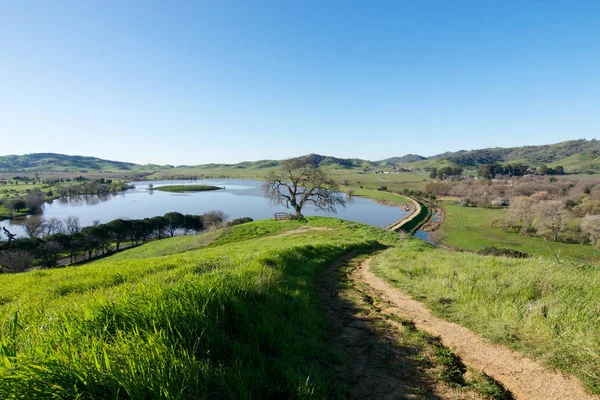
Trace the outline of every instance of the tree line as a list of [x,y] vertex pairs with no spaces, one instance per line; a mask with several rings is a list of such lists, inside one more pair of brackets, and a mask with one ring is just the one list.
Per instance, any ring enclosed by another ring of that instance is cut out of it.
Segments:
[[[504,165],[497,163],[479,165],[476,170],[478,176],[485,179],[494,179],[498,177],[510,178],[511,177],[518,177],[528,175],[565,175],[566,173],[562,166],[558,166],[553,168],[543,165],[538,168],[520,163],[508,163]],[[428,171],[430,179],[450,180],[452,181],[461,180],[464,170],[461,166],[455,167],[448,166],[440,168],[430,167],[425,168],[425,171]]]
[[64,221],[53,218],[47,220],[34,216],[28,218],[23,227],[27,238],[10,238],[8,230],[4,230],[8,240],[0,241],[0,272],[22,272],[37,264],[44,268],[51,268],[57,266],[60,259],[68,259],[69,264],[83,260],[90,260],[95,255],[106,255],[113,246],[115,251],[119,251],[125,242],[133,246],[145,243],[153,239],[159,240],[168,237],[172,237],[179,232],[186,234],[249,222],[251,218],[241,218],[228,222],[228,216],[220,210],[214,210],[200,215],[182,214],[178,212],[169,212],[162,216],[140,219],[117,219],[104,224],[96,222],[91,226],[82,227],[78,217],[68,217]]
[[432,195],[457,197],[460,204],[466,207],[482,207],[487,208],[506,207],[503,216],[490,221],[492,226],[507,231],[529,236],[540,236],[549,241],[583,244],[589,242],[593,244],[600,244],[600,181],[582,181],[565,178],[534,176],[526,176],[497,181],[486,179],[475,180],[471,179],[458,182],[429,182],[424,190]]
[[510,164],[510,163],[503,165],[496,163],[488,164],[480,165],[477,169],[477,173],[480,177],[488,179],[493,179],[500,175],[504,177],[515,177],[529,175],[565,175],[566,172],[562,166],[558,166],[553,168],[543,165],[538,168],[519,163]]

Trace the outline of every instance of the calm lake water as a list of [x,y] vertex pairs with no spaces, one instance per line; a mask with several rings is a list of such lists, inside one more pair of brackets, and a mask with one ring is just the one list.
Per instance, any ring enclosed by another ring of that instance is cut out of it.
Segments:
[[[50,204],[44,204],[43,218],[57,218],[63,220],[70,216],[78,216],[83,226],[92,225],[95,220],[105,223],[118,218],[129,219],[138,219],[163,215],[168,212],[175,211],[185,214],[202,214],[207,211],[218,209],[224,211],[231,218],[250,217],[256,220],[271,218],[275,212],[293,212],[281,206],[270,206],[261,189],[262,181],[228,179],[214,180],[183,181],[179,180],[133,182],[137,187],[115,195],[101,196],[94,195],[86,196],[74,196],[55,200]],[[400,219],[407,213],[399,208],[377,204],[368,199],[354,197],[347,200],[347,207],[338,209],[337,215],[316,210],[308,205],[303,209],[303,214],[309,216],[331,216],[381,227]],[[146,190],[150,183],[156,187],[170,185],[201,184],[225,187],[225,190],[184,193],[174,193]],[[22,221],[0,221],[0,226],[5,226],[19,237],[24,237],[23,231],[20,225]]]

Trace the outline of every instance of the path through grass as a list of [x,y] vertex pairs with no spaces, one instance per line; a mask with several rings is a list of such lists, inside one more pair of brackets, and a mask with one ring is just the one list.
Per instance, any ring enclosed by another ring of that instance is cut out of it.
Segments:
[[374,258],[371,265],[374,272],[395,286],[424,302],[438,315],[464,326],[495,342],[500,342],[578,377],[595,393],[600,393],[600,267],[587,266],[576,263],[561,263],[541,258],[516,259],[460,253],[432,247],[419,240],[409,240]]

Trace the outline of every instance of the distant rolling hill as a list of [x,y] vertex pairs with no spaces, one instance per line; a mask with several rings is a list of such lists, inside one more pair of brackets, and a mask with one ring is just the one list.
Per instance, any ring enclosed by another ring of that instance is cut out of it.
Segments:
[[479,165],[497,163],[503,164],[508,163],[520,163],[536,167],[547,165],[552,167],[562,165],[568,173],[600,172],[600,141],[595,139],[589,140],[582,139],[568,141],[547,145],[514,147],[510,148],[489,148],[469,151],[463,150],[456,152],[448,152],[415,161],[407,161],[395,163],[406,168],[416,168],[423,169],[427,167],[460,166],[467,168],[475,168]]
[[[213,171],[234,170],[264,170],[277,167],[281,164],[279,160],[246,161],[235,164],[217,164],[183,165],[176,167],[169,165],[164,166],[151,164],[142,165],[128,162],[106,160],[94,157],[76,156],[53,153],[32,153],[34,154],[0,156],[0,172],[26,173],[45,172],[92,173],[155,174],[171,175],[184,174],[195,174]],[[377,167],[377,163],[359,159],[345,159],[315,154],[304,155],[316,166],[328,168],[360,169]]]
[[[428,167],[459,166],[468,169],[473,169],[482,164],[501,163],[520,163],[535,167],[546,165],[551,167],[562,165],[568,173],[582,173],[587,172],[600,173],[600,141],[595,139],[589,140],[582,139],[547,145],[514,147],[510,148],[490,148],[466,151],[448,152],[429,157],[425,157],[414,154],[408,154],[401,157],[393,157],[378,161],[372,161],[355,158],[349,159],[313,154],[304,155],[315,165],[329,169],[361,170],[366,168],[377,169],[393,166],[399,166],[403,168],[423,170]],[[280,166],[280,160],[245,161],[235,164],[215,164],[185,165],[174,167],[170,165],[163,166],[151,164],[141,165],[127,162],[113,161],[93,157],[75,156],[51,153],[34,153],[36,154],[0,156],[0,172],[37,172],[110,173],[133,174],[160,177],[195,175],[219,175],[233,173],[240,176],[262,175],[266,170]]]
[[94,157],[68,155],[53,153],[32,153],[34,154],[0,156],[0,172],[58,172],[81,173],[141,173],[172,168],[171,166],[141,165],[133,163],[107,160]]
[[421,161],[426,159],[426,157],[414,154],[409,154],[399,157],[393,157],[386,159],[378,161],[378,163],[383,165],[390,164],[394,165],[410,163]]

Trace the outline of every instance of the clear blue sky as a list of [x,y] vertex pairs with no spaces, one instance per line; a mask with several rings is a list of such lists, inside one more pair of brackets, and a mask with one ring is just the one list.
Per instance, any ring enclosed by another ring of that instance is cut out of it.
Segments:
[[600,1],[337,1],[133,1],[54,1],[0,0],[0,155],[45,152],[76,154],[143,163],[192,164],[282,158],[311,153],[376,160],[411,153],[430,155],[450,150],[546,143],[600,136]]

